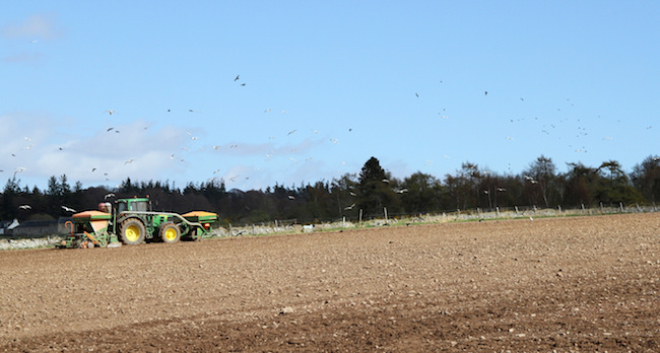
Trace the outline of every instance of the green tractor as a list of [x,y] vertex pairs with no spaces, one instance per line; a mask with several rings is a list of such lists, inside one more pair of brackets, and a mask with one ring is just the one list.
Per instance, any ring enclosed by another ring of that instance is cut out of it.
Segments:
[[77,213],[72,216],[73,222],[66,225],[71,227],[71,233],[58,247],[63,248],[114,247],[123,245],[137,245],[149,240],[160,240],[166,243],[175,243],[183,239],[188,240],[198,240],[212,235],[211,224],[218,219],[217,214],[203,211],[194,211],[182,215],[169,212],[154,212],[149,198],[118,199],[113,208],[111,203],[100,203],[98,211],[94,210]]

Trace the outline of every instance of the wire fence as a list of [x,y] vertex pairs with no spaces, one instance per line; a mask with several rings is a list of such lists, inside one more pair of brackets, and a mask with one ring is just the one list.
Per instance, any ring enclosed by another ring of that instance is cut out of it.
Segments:
[[639,213],[650,213],[660,211],[655,204],[649,205],[625,205],[621,203],[617,205],[606,205],[602,204],[595,207],[588,207],[584,206],[569,208],[540,208],[533,206],[498,207],[490,209],[480,209],[482,208],[447,210],[423,213],[407,214],[388,214],[387,208],[384,208],[382,213],[365,215],[359,214],[353,217],[344,217],[325,221],[292,219],[276,220],[251,224],[235,225],[230,224],[225,228],[215,229],[215,236],[266,235],[280,233],[308,233],[335,230],[376,227],[403,224],[408,225],[412,224],[454,222],[463,221],[477,221],[501,219],[511,219],[527,217],[540,217],[588,216],[614,214]]

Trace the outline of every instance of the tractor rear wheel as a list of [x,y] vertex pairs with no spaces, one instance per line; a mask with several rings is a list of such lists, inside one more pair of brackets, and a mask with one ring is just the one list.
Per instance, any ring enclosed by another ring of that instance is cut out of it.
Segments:
[[161,228],[159,234],[163,242],[168,243],[175,243],[179,241],[181,236],[181,232],[179,226],[173,223],[165,223]]
[[120,234],[122,242],[127,245],[137,245],[143,242],[146,234],[146,231],[143,223],[137,219],[133,218],[126,220],[122,223],[121,230]]

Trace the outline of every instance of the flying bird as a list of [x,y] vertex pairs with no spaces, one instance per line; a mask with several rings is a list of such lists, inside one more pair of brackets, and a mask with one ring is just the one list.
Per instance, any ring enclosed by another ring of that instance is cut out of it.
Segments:
[[29,205],[22,205],[17,208],[21,209],[26,210],[28,209],[31,209],[31,206]]
[[487,96],[488,95],[488,91],[486,91],[483,93]]
[[114,114],[116,111],[112,110],[106,110],[106,112],[110,115]]
[[73,209],[66,206],[61,206],[61,208],[67,212],[75,213],[77,211]]
[[344,210],[350,210],[354,208],[356,204],[355,203],[351,205],[344,208]]
[[115,197],[115,194],[113,193],[109,193],[105,195],[104,198],[104,199],[113,198]]
[[234,80],[235,81],[239,80],[240,79],[240,75],[237,75]]

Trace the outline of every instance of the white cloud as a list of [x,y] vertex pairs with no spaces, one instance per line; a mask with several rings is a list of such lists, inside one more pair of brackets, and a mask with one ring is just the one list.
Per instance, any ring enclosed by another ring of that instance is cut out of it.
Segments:
[[43,54],[39,53],[19,53],[21,54],[17,54],[8,56],[2,58],[2,61],[8,63],[20,63],[35,62],[41,59]]
[[4,38],[13,39],[31,39],[38,38],[46,40],[50,40],[60,38],[64,36],[64,30],[62,26],[57,23],[57,16],[54,14],[35,14],[24,19],[21,23],[15,24],[10,24],[3,27],[1,33]]

